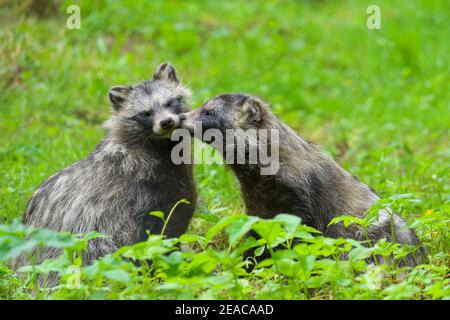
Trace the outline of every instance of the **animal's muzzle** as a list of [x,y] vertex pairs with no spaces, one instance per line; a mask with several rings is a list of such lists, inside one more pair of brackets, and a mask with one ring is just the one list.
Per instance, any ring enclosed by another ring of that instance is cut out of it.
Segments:
[[173,128],[175,124],[175,122],[173,118],[172,117],[168,117],[163,119],[160,121],[160,127],[164,130],[168,130]]

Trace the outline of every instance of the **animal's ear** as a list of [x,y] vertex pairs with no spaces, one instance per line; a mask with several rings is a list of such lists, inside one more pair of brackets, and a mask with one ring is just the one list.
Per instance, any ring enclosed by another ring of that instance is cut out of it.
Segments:
[[260,101],[252,97],[247,97],[242,103],[242,113],[245,118],[249,121],[255,121],[257,122],[261,120],[262,114],[262,105]]
[[156,70],[153,76],[153,80],[159,80],[171,82],[176,84],[180,83],[175,69],[170,63],[164,63],[160,65],[159,65]]
[[109,91],[109,98],[113,108],[116,112],[123,108],[123,106],[128,97],[130,92],[131,92],[132,88],[131,86],[113,86]]

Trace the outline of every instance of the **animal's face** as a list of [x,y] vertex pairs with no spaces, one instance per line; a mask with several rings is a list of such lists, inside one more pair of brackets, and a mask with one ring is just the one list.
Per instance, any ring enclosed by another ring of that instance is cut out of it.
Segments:
[[190,92],[180,84],[175,69],[169,64],[166,63],[159,66],[156,70],[152,79],[133,86],[116,86],[111,88],[109,92],[109,97],[114,110],[114,114],[112,120],[115,123],[107,125],[118,134],[130,136],[126,139],[141,138],[145,139],[152,138],[169,138],[173,130],[178,127],[180,122],[179,114],[189,111],[188,100],[190,96]]
[[202,107],[182,115],[181,127],[185,128],[193,132],[195,123],[201,123],[202,127],[202,134],[209,129],[219,129],[224,135],[227,129],[243,129],[258,128],[261,123],[264,105],[262,101],[256,97],[238,93],[232,94],[222,94],[213,98],[205,103]]

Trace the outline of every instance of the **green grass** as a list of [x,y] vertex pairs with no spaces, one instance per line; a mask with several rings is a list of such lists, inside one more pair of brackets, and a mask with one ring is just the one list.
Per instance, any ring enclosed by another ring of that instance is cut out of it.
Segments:
[[[415,226],[429,252],[430,264],[416,268],[418,275],[411,281],[386,281],[381,288],[373,291],[362,288],[357,273],[350,277],[346,273],[315,287],[313,293],[300,275],[291,276],[293,282],[284,287],[281,278],[287,273],[272,266],[259,272],[267,284],[261,298],[450,298],[450,287],[447,279],[449,259],[450,165],[450,55],[450,4],[446,1],[377,1],[382,13],[382,30],[366,29],[366,8],[374,1],[325,1],[197,1],[77,1],[81,8],[81,30],[66,30],[66,7],[72,1],[65,1],[49,15],[39,16],[26,7],[15,4],[3,5],[0,12],[0,223],[9,224],[21,216],[32,193],[47,177],[88,154],[105,134],[100,125],[111,114],[106,92],[112,85],[133,83],[150,78],[155,67],[163,61],[170,61],[194,94],[194,107],[218,93],[244,91],[259,95],[271,102],[276,113],[303,136],[320,144],[346,169],[377,190],[384,199],[399,194],[409,194],[416,200],[398,204],[401,212],[410,225]],[[230,171],[219,165],[199,165],[195,167],[200,203],[188,234],[204,236],[214,223],[206,220],[226,219],[244,212],[237,182]],[[226,274],[238,284],[232,288],[216,286],[212,292],[202,287],[192,298],[207,297],[256,298],[251,292],[263,285],[256,275],[241,276],[233,264],[216,258],[222,267],[216,276],[208,269],[194,272],[207,273],[212,283]],[[5,268],[0,273],[8,284],[1,297],[19,298],[26,294],[25,285]],[[220,232],[218,236],[202,244],[221,250],[240,251],[229,244],[230,232]],[[189,246],[205,253],[210,258],[215,255],[196,243]],[[111,298],[158,297],[135,293]],[[66,289],[53,297],[64,298],[73,295]],[[401,272],[394,268],[389,275],[397,279]],[[174,291],[162,297],[179,297]],[[301,257],[297,257],[298,268],[302,270]],[[193,274],[186,273],[184,278],[193,280]],[[346,267],[336,267],[338,271],[347,272]],[[77,293],[76,297],[85,298],[89,296]],[[306,257],[319,255],[311,251]]]

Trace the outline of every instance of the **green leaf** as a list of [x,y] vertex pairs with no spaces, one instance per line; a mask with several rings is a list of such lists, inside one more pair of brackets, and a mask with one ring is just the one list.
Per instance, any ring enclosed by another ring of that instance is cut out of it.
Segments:
[[281,227],[282,221],[266,220],[260,220],[254,224],[253,228],[258,234],[259,235],[266,240],[270,247],[277,244],[277,240],[278,238],[283,236],[285,232],[283,228]]
[[269,259],[265,259],[257,264],[257,267],[260,268],[272,266],[274,264],[274,260],[271,258],[267,258]]
[[90,231],[92,232],[89,232],[83,236],[83,240],[91,240],[91,239],[107,237],[107,236],[99,232],[95,231]]
[[206,214],[201,214],[197,215],[197,217],[202,219],[206,221],[215,223],[219,221],[220,219],[217,215],[213,214],[209,214],[205,213]]
[[359,246],[350,251],[348,255],[348,256],[350,260],[355,260],[355,261],[359,260],[363,260],[369,258],[372,254],[374,250],[374,248],[367,248],[363,246]]
[[301,222],[301,218],[300,217],[288,214],[279,214],[272,220],[280,221],[284,222],[286,231],[291,235],[295,235],[294,234],[297,229],[297,228]]
[[222,230],[231,224],[235,221],[241,218],[244,215],[234,215],[230,216],[227,216],[221,219],[217,224],[210,228],[205,237],[207,243],[211,241],[212,238]]
[[248,232],[257,221],[260,219],[256,217],[243,215],[244,216],[241,216],[237,219],[232,222],[226,229],[226,231],[229,237],[229,241],[232,246],[235,246],[238,241]]
[[329,223],[328,226],[329,226],[343,222],[345,228],[346,227],[347,227],[354,224],[363,226],[364,227],[368,227],[369,223],[369,221],[356,217],[347,215],[344,215],[333,218]]
[[15,243],[15,246],[7,248],[6,250],[6,246],[2,246],[2,248],[0,248],[0,261],[4,261],[16,258],[20,255],[25,252],[30,252],[33,248],[37,246],[37,242],[33,240],[28,240],[30,241],[23,241],[23,242],[19,244]]
[[265,249],[265,246],[260,246],[262,247],[257,248],[254,252],[255,257],[259,257],[260,256],[264,253]]
[[205,238],[201,236],[193,234],[184,234],[179,238],[180,242],[185,243],[190,243],[199,241],[200,242],[204,242],[205,240]]
[[117,269],[113,270],[107,270],[103,271],[103,276],[108,279],[120,282],[127,283],[131,280],[130,277],[130,275],[125,271],[120,269]]
[[163,221],[165,221],[165,216],[164,212],[160,211],[153,211],[149,213],[149,215],[154,216],[159,218]]

